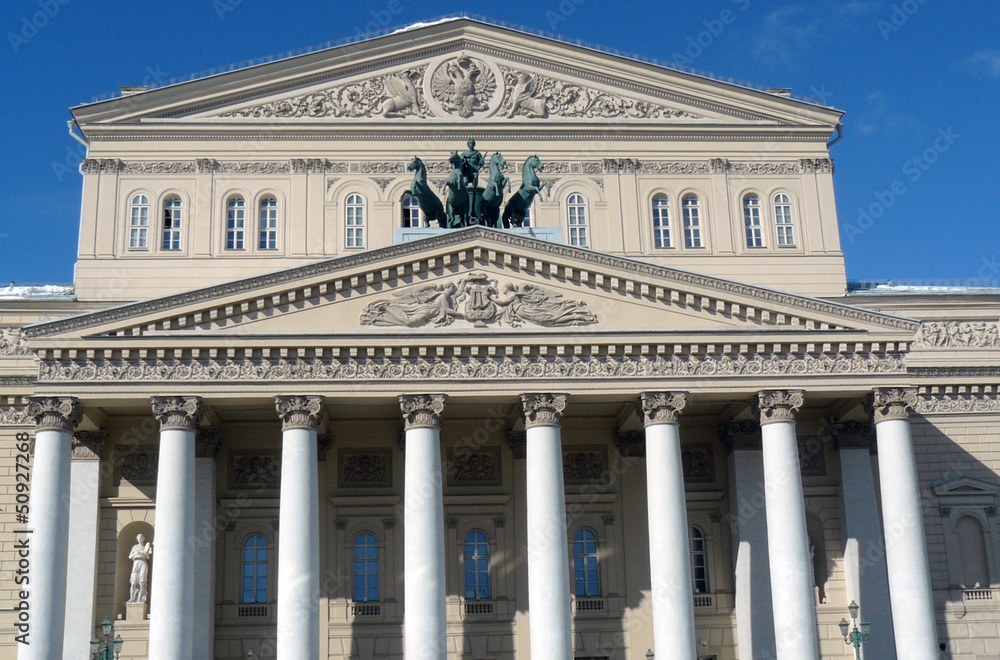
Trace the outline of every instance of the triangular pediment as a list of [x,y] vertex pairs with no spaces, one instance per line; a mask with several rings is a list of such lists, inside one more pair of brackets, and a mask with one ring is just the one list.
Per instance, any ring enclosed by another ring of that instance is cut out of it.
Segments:
[[968,477],[961,478],[934,486],[934,492],[940,497],[955,497],[964,498],[982,496],[995,497],[1000,491],[1000,485]]
[[470,19],[460,18],[198,79],[73,109],[82,129],[99,124],[135,123],[228,124],[292,123],[298,125],[389,123],[396,125],[468,122],[505,125],[532,125],[543,121],[573,124],[612,120],[625,123],[782,126],[832,129],[841,115],[837,111],[693,74]]
[[179,342],[226,338],[252,342],[276,336],[308,338],[317,341],[343,341],[344,337],[423,334],[429,338],[490,336],[553,336],[561,334],[626,337],[641,341],[721,342],[746,346],[753,342],[817,342],[835,351],[858,342],[909,342],[918,325],[912,320],[499,231],[479,227],[442,232],[436,236],[258,276],[28,327],[34,346],[110,340],[129,342],[155,337],[174,337]]

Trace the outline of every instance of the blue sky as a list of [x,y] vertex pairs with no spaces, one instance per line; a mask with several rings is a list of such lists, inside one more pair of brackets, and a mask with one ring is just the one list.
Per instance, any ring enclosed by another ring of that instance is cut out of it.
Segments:
[[0,217],[0,282],[72,282],[82,177],[75,171],[83,150],[67,133],[68,108],[126,85],[143,84],[464,10],[516,24],[768,86],[789,87],[798,95],[815,97],[846,112],[844,139],[832,147],[843,246],[851,279],[1000,279],[1000,3],[947,3],[942,0],[817,0],[789,3],[740,0],[600,2],[596,0],[482,0],[475,4],[425,0],[361,0],[350,3],[309,0],[177,0],[167,1],[3,0],[0,6],[0,133],[6,151],[0,181],[5,207]]

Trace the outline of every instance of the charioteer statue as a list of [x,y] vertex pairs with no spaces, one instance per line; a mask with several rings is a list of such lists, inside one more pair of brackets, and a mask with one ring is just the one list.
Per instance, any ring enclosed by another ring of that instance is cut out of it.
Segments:
[[485,186],[479,187],[479,174],[487,161],[481,152],[476,149],[476,140],[468,139],[466,152],[452,152],[449,162],[452,168],[444,189],[448,192],[444,204],[428,184],[426,167],[419,157],[414,157],[407,168],[415,173],[410,192],[417,200],[422,213],[429,223],[435,220],[441,228],[458,228],[476,224],[498,229],[522,226],[528,209],[538,193],[548,187],[548,182],[540,182],[537,172],[543,171],[543,164],[537,156],[528,157],[522,168],[522,183],[517,192],[509,199],[501,217],[500,211],[505,189],[509,189],[510,181],[503,171],[507,163],[499,152],[494,153],[488,160],[489,177]]

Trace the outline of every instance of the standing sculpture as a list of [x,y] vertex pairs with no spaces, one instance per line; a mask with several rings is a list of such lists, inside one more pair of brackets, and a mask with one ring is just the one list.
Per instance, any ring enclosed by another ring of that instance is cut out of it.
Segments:
[[452,152],[449,162],[454,167],[445,186],[450,190],[446,203],[447,227],[452,228],[464,227],[468,224],[470,213],[470,197],[468,193],[467,181],[463,173],[464,158],[456,152]]
[[494,228],[500,228],[500,206],[503,200],[503,190],[509,186],[509,178],[503,174],[503,169],[507,164],[501,153],[497,152],[490,158],[489,167],[489,179],[482,193],[480,207],[477,215],[482,223],[486,226]]
[[129,603],[146,603],[148,598],[147,583],[149,568],[148,564],[152,553],[152,544],[145,541],[144,535],[140,533],[136,538],[136,544],[130,549],[129,558],[133,563],[130,578],[130,594]]
[[544,167],[537,155],[532,155],[525,162],[522,168],[522,183],[519,189],[509,200],[502,215],[503,227],[508,228],[512,225],[516,227],[522,227],[526,211],[529,209],[534,197],[544,189],[549,187],[548,182],[541,182],[536,172],[543,171]]
[[460,155],[463,160],[461,168],[468,185],[474,188],[478,187],[479,172],[482,168],[485,162],[482,153],[475,149],[476,141],[470,138],[467,142],[468,149]]
[[446,227],[447,217],[442,203],[435,193],[431,190],[427,183],[427,173],[426,168],[421,159],[415,156],[409,164],[406,170],[415,172],[410,192],[418,201],[419,207],[429,227],[431,221],[437,221],[440,227]]

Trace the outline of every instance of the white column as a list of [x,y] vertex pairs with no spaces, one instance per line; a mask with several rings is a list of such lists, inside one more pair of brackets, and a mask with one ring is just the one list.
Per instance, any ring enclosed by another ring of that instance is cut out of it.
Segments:
[[107,431],[77,431],[72,444],[70,507],[69,512],[69,546],[72,550],[68,557],[67,583],[63,651],[63,660],[91,660],[89,641],[94,634],[98,531],[99,523],[100,451],[108,435]]
[[215,586],[215,554],[217,531],[214,525],[216,508],[216,454],[221,444],[221,434],[218,428],[207,428],[198,430],[196,440],[195,483],[194,579],[195,583],[194,604],[193,658],[214,658]]
[[404,541],[404,657],[408,660],[444,660],[446,656],[446,607],[443,504],[440,447],[440,424],[446,396],[442,394],[399,396],[405,428]]
[[647,480],[647,505],[649,534],[654,653],[666,654],[679,660],[695,660],[697,655],[693,603],[689,537],[681,455],[678,416],[686,402],[685,393],[681,392],[642,393],[641,403],[644,416]]
[[803,404],[803,392],[794,391],[763,391],[758,394],[760,408],[770,572],[777,660],[817,660],[819,655],[814,592],[795,426],[795,411]]
[[195,452],[195,433],[203,414],[200,397],[152,397],[152,409],[160,424],[160,436],[155,509],[155,533],[150,590],[149,660],[187,660],[193,657],[194,550]]
[[35,446],[31,475],[29,523],[30,534],[18,535],[18,540],[27,538],[30,582],[22,587],[29,591],[30,621],[29,645],[19,645],[19,658],[34,660],[49,660],[62,657],[64,632],[68,547],[72,429],[83,417],[75,397],[30,397],[27,412],[36,423]]
[[530,648],[532,658],[542,658],[546,660],[572,660],[572,649],[568,548],[560,419],[566,406],[567,394],[521,394],[526,429],[527,515]]
[[849,421],[833,424],[832,429],[840,459],[841,485],[847,538],[844,557],[847,600],[857,602],[860,606],[859,620],[863,617],[870,620],[874,632],[862,649],[863,657],[880,660],[896,660],[888,583],[882,541],[882,531],[879,516],[871,454],[873,431],[870,422]]
[[873,405],[876,428],[881,499],[889,589],[897,656],[909,660],[936,660],[939,656],[934,602],[930,581],[918,479],[908,413],[917,402],[916,389],[875,389]]
[[735,510],[729,517],[734,534],[736,611],[739,658],[775,658],[775,647],[770,578],[770,567],[767,548],[767,523],[760,425],[755,419],[730,422],[725,429],[724,440],[731,452],[729,460],[730,488],[733,494]]
[[322,413],[323,398],[319,396],[277,396],[276,407],[283,424],[279,519],[277,607],[277,660],[297,660],[319,657],[319,524],[317,431]]

